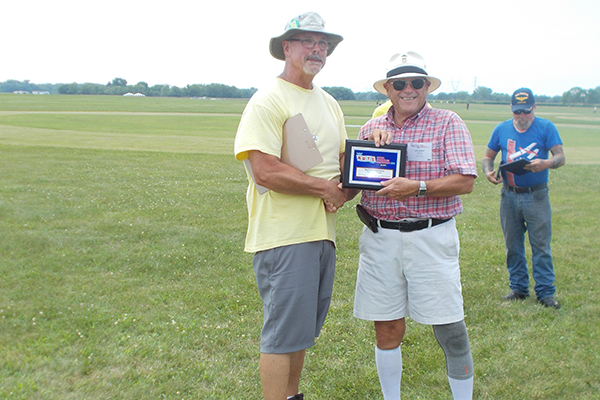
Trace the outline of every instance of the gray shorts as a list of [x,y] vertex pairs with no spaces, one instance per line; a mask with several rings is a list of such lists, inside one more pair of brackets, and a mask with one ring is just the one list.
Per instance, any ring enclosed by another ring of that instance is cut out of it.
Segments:
[[335,248],[332,242],[326,240],[279,247],[254,254],[253,263],[257,285],[263,302],[264,314],[264,323],[261,335],[261,352],[271,354],[290,353],[306,349],[314,345],[315,339],[320,333],[330,305],[335,269]]

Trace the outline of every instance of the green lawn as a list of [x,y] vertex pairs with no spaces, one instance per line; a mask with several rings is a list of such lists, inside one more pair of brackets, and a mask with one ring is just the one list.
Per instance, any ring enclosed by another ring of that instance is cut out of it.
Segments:
[[[250,255],[242,252],[246,226],[245,190],[247,183],[243,167],[233,158],[233,138],[245,101],[91,96],[22,96],[1,94],[0,101],[0,276],[0,398],[21,399],[234,399],[261,398],[258,362],[262,307],[254,282]],[[499,300],[508,290],[503,244],[498,215],[499,188],[479,177],[473,193],[463,196],[465,212],[457,219],[462,244],[461,259],[466,316],[475,364],[475,399],[598,399],[600,361],[599,226],[600,117],[583,108],[539,107],[537,114],[555,121],[565,144],[567,166],[550,172],[554,230],[553,247],[557,278],[557,298],[564,306],[558,311],[537,306],[534,299],[508,304]],[[353,209],[356,199],[338,212],[338,265],[332,307],[318,344],[308,351],[302,387],[308,399],[382,399],[373,358],[374,336],[372,325],[351,316],[358,253],[357,242],[361,227]],[[450,399],[442,355],[430,328],[409,321],[404,345],[403,399]],[[479,161],[494,125],[510,116],[508,106],[431,104],[456,110],[469,125]],[[367,102],[341,102],[349,126],[366,122],[375,105]],[[356,137],[358,127],[348,127],[349,137]]]

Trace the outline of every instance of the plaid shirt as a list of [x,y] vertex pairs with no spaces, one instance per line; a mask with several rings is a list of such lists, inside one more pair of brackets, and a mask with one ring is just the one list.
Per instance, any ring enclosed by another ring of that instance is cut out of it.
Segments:
[[[405,177],[411,180],[430,180],[454,174],[471,175],[477,177],[476,165],[471,137],[466,125],[458,115],[451,111],[431,108],[426,106],[415,116],[407,120],[402,127],[395,126],[393,119],[394,111],[393,105],[387,114],[369,121],[362,127],[359,133],[359,139],[366,140],[374,129],[379,129],[393,132],[393,142],[402,143],[426,143],[431,144],[432,152],[432,161],[419,161],[407,160],[406,164]],[[390,221],[395,221],[405,218],[436,218],[445,219],[453,217],[462,212],[462,204],[459,196],[443,197],[414,197],[399,201],[388,197],[375,195],[375,191],[369,190],[363,190],[361,202],[374,218]]]

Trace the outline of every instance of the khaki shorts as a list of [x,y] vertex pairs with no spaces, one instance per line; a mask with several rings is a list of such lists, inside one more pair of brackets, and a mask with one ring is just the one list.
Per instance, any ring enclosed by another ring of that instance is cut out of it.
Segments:
[[455,219],[430,228],[409,232],[381,228],[375,233],[365,227],[359,241],[360,255],[355,297],[354,314],[356,318],[374,321],[391,321],[409,316],[417,322],[429,325],[449,324],[464,319],[459,266],[459,241]]

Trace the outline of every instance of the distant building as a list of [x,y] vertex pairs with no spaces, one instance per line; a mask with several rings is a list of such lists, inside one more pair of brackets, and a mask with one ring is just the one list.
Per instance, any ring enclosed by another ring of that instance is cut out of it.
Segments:
[[30,92],[21,90],[17,90],[12,92],[14,93],[12,94],[30,94],[28,93]]

